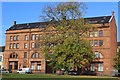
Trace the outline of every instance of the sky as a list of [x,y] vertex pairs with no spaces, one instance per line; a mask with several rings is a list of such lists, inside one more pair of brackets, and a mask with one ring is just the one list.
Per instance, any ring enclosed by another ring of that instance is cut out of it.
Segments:
[[[0,27],[0,33],[3,33],[1,34],[3,35],[0,34],[0,41],[1,39],[0,44],[0,45],[4,46],[5,44],[5,35],[6,31],[9,27],[13,25],[13,21],[16,21],[18,25],[19,24],[24,23],[39,22],[41,21],[40,16],[41,15],[43,15],[42,11],[46,5],[58,4],[54,2],[4,2],[0,3],[0,9],[1,7],[2,5],[2,8],[0,12],[1,13],[3,14],[1,15],[0,16],[0,23],[3,25],[0,25],[1,29]],[[115,12],[115,16],[117,27],[118,29],[118,2],[85,2],[85,3],[87,7],[86,14],[82,17],[91,17],[104,16],[108,16],[112,14],[112,10],[113,11]],[[118,41],[120,41],[120,37],[119,36]],[[119,34],[120,34],[120,33],[118,30]],[[2,22],[1,20],[2,18]]]

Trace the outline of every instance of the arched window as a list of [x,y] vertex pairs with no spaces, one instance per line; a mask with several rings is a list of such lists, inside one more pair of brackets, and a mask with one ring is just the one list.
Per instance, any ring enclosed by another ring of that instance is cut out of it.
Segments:
[[32,54],[32,58],[40,58],[40,54],[37,52]]
[[18,58],[18,54],[14,53],[11,53],[10,56],[10,58]]
[[12,58],[12,54],[10,54],[10,58]]
[[99,57],[102,58],[103,58],[103,56],[100,52],[99,54]]
[[103,57],[102,53],[101,53],[97,51],[95,53],[95,58],[103,58]]

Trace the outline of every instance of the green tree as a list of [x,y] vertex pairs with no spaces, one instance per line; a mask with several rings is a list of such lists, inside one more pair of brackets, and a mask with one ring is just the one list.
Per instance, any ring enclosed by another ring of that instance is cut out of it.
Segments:
[[115,60],[114,58],[115,63],[114,67],[119,71],[120,71],[120,49],[119,52],[117,54]]
[[[60,3],[54,6],[48,6],[45,8],[44,9],[44,16],[42,16],[43,19],[48,22],[48,24],[45,30],[45,31],[50,33],[48,38],[46,38],[43,40],[44,44],[44,47],[43,47],[46,59],[46,60],[50,60],[50,65],[54,67],[55,70],[59,70],[63,69],[68,70],[71,68],[77,69],[82,67],[88,64],[94,59],[94,55],[92,51],[92,49],[89,43],[90,42],[84,39],[87,37],[88,37],[88,33],[89,31],[95,29],[93,28],[94,26],[92,25],[87,23],[82,17],[83,13],[84,13],[84,9],[86,8],[84,4],[82,3],[72,2],[68,2],[66,3]],[[51,28],[48,28],[52,26],[55,30],[55,32],[53,31],[49,32]],[[54,38],[51,38],[51,35],[55,33]],[[50,46],[53,45],[55,46]],[[52,53],[54,54],[49,54]]]

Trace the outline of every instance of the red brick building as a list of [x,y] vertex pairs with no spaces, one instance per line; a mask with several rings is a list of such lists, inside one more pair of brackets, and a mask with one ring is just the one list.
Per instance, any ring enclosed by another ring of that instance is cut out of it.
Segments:
[[[19,69],[24,67],[28,67],[32,69],[33,73],[35,70],[35,72],[44,73],[49,72],[48,65],[47,67],[44,57],[44,53],[43,55],[42,51],[36,49],[37,45],[36,44],[36,39],[37,41],[39,36],[41,41],[43,40],[41,39],[48,36],[50,32],[45,32],[44,29],[48,23],[49,22],[40,22],[32,23],[16,24],[16,20],[13,25],[7,30],[6,31],[6,44],[4,56],[4,68],[14,72]],[[85,18],[90,24],[94,24],[99,28],[95,31],[89,32],[89,37],[86,39],[90,40],[90,44],[92,47],[95,54],[96,60],[93,61],[90,65],[90,70],[93,71],[97,72],[98,76],[99,74],[108,75],[112,75],[112,74],[114,70],[113,66],[114,62],[113,59],[115,56],[117,49],[117,35],[116,24],[114,15],[114,11],[111,16],[103,16],[97,17]],[[40,48],[43,46],[41,45],[38,47]],[[52,33],[53,32],[55,31],[51,29]]]

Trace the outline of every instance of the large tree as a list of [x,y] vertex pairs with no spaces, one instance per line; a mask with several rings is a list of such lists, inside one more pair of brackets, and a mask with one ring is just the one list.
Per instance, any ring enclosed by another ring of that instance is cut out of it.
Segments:
[[[50,33],[51,36],[48,37],[50,38],[46,38],[42,41],[44,42],[44,46],[43,48],[46,55],[46,60],[50,60],[50,65],[54,67],[54,69],[59,70],[63,69],[68,70],[71,68],[78,69],[76,68],[80,68],[84,66],[85,66],[94,59],[94,55],[92,51],[92,49],[89,43],[85,38],[89,36],[88,35],[89,30],[93,30],[93,25],[88,24],[82,17],[82,16],[84,12],[85,6],[83,3],[72,2],[69,2],[65,3],[60,3],[53,6],[48,6],[45,8],[44,9],[44,15],[42,15],[42,17],[45,21],[49,22],[49,23],[46,28],[45,31]],[[55,31],[55,32],[53,31],[49,32],[51,28],[48,27],[52,27]],[[50,37],[54,35],[52,34],[55,34],[53,39]]]
[[120,49],[119,52],[117,54],[115,60],[114,58],[115,63],[114,67],[120,72]]

